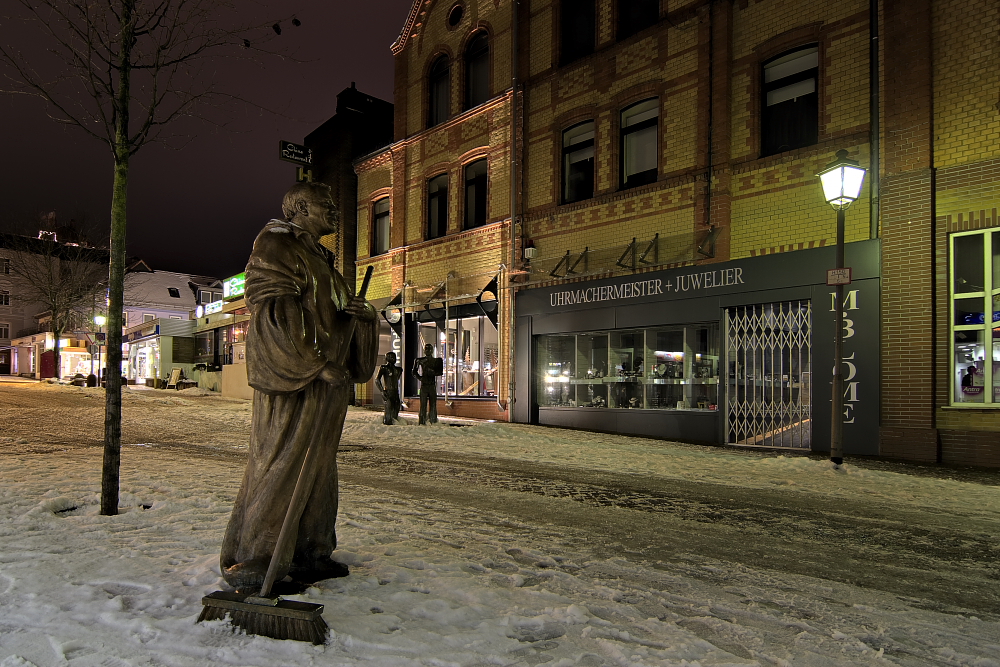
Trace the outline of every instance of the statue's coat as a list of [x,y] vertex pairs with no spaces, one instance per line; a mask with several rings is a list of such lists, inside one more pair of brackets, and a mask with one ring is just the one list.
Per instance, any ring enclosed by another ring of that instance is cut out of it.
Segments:
[[[338,502],[338,486],[336,456],[349,398],[350,382],[367,382],[375,369],[378,340],[376,320],[358,320],[351,341],[344,341],[352,317],[342,310],[352,295],[345,280],[332,266],[332,256],[312,235],[287,221],[271,221],[257,237],[246,269],[245,296],[251,315],[246,344],[248,381],[255,390],[249,456],[245,474],[222,545],[221,562],[227,581],[236,587],[261,584],[308,447],[320,447],[316,480],[298,525],[293,547],[280,555],[279,581],[292,566],[310,567],[317,559],[329,555],[336,546],[335,524]],[[328,363],[342,369],[344,381],[335,385],[318,377]],[[240,574],[224,570],[237,564],[251,564]],[[349,345],[345,363],[341,364],[344,345]]]

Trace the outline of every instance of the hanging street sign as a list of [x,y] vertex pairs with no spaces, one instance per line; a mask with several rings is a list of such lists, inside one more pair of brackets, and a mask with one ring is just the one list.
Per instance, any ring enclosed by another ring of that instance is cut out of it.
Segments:
[[312,150],[304,146],[283,140],[279,140],[279,159],[301,165],[311,166],[313,159]]

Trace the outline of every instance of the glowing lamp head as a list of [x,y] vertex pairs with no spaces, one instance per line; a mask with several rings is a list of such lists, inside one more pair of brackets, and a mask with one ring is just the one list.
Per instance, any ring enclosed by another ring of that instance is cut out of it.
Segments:
[[847,158],[847,150],[839,150],[837,154],[837,160],[827,166],[825,170],[818,174],[823,188],[825,200],[835,209],[845,209],[859,197],[866,170],[859,166],[858,162]]
[[94,322],[99,326],[103,326],[105,325],[107,320],[105,316],[101,315],[98,315],[94,317]]

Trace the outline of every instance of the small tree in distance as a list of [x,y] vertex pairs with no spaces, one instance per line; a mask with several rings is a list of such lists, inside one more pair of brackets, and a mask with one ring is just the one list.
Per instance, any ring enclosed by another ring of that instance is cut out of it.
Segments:
[[8,44],[0,44],[0,60],[13,87],[1,92],[35,95],[45,101],[54,120],[77,127],[107,146],[113,159],[107,325],[107,368],[104,455],[102,473],[101,515],[118,514],[121,437],[121,352],[126,258],[126,207],[130,158],[149,141],[168,139],[163,130],[176,120],[198,115],[205,104],[240,99],[237,95],[216,91],[213,71],[207,67],[216,58],[264,51],[272,35],[273,20],[241,21],[252,9],[253,2],[226,0],[19,0],[25,28],[35,30],[47,53],[26,57]]

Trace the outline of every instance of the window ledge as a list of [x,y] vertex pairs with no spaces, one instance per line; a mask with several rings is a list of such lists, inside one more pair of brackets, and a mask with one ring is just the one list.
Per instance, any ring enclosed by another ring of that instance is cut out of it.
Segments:
[[1000,403],[994,403],[992,404],[960,404],[940,406],[940,409],[947,411],[968,411],[972,410],[986,412],[992,412],[1000,409]]

